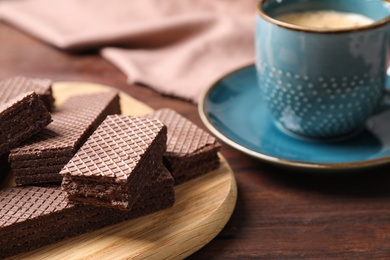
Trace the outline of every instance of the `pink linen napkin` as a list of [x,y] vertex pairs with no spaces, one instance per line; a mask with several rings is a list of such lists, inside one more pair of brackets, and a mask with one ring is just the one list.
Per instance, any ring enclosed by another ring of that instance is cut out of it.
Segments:
[[41,0],[0,1],[0,19],[21,29],[61,49],[74,50],[99,49],[102,56],[114,64],[127,75],[129,83],[141,83],[149,86],[163,94],[183,98],[196,103],[201,93],[219,78],[231,71],[254,61],[254,20],[257,0],[172,0],[168,1],[156,0]]

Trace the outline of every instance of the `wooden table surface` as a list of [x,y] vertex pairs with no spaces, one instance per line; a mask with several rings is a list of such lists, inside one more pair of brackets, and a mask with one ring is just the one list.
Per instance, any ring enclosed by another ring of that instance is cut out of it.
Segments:
[[[303,173],[273,166],[251,158],[223,144],[221,151],[235,172],[238,188],[238,196],[236,208],[229,222],[219,235],[207,245],[190,257],[190,259],[324,259],[357,259],[390,258],[390,165],[359,172],[355,171],[349,173],[320,175],[312,172]],[[54,48],[7,25],[0,23],[0,78],[18,75],[49,78],[55,81],[87,81],[113,86],[156,109],[166,107],[173,108],[200,126],[205,128],[198,115],[196,105],[180,100],[162,96],[147,87],[127,85],[125,75],[94,52],[70,54]]]

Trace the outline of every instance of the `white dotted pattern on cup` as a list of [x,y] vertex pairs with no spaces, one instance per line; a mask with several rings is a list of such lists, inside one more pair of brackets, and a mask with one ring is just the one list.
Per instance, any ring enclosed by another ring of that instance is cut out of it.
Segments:
[[354,130],[358,125],[362,125],[364,121],[375,109],[382,96],[384,82],[384,78],[380,77],[371,77],[367,72],[360,75],[345,76],[341,77],[333,76],[329,77],[323,76],[319,76],[315,78],[267,66],[266,64],[262,64],[257,68],[262,72],[258,79],[261,87],[263,96],[277,120],[286,128],[296,133],[311,136],[324,137],[347,133]]

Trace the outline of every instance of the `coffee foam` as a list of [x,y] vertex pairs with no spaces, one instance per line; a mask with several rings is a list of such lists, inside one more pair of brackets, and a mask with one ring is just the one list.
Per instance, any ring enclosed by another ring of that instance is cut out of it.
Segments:
[[360,14],[355,13],[351,13],[332,11],[308,11],[306,12],[296,13],[292,13],[283,15],[276,17],[277,20],[285,22],[290,24],[297,25],[310,28],[333,29],[338,29],[355,28],[371,24],[375,21],[370,18]]

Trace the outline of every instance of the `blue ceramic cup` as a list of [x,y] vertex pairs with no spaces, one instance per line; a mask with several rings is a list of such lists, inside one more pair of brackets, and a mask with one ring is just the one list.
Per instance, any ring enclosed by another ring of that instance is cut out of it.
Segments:
[[[385,91],[386,72],[389,59],[390,33],[390,4],[383,0],[259,0],[256,21],[256,65],[258,80],[262,95],[270,111],[278,125],[296,134],[307,137],[324,138],[346,135],[363,127],[367,119],[381,109],[389,93]],[[275,17],[286,14],[322,10],[329,10],[363,15],[373,20],[373,24],[347,29],[334,29],[305,27],[279,21]]]

